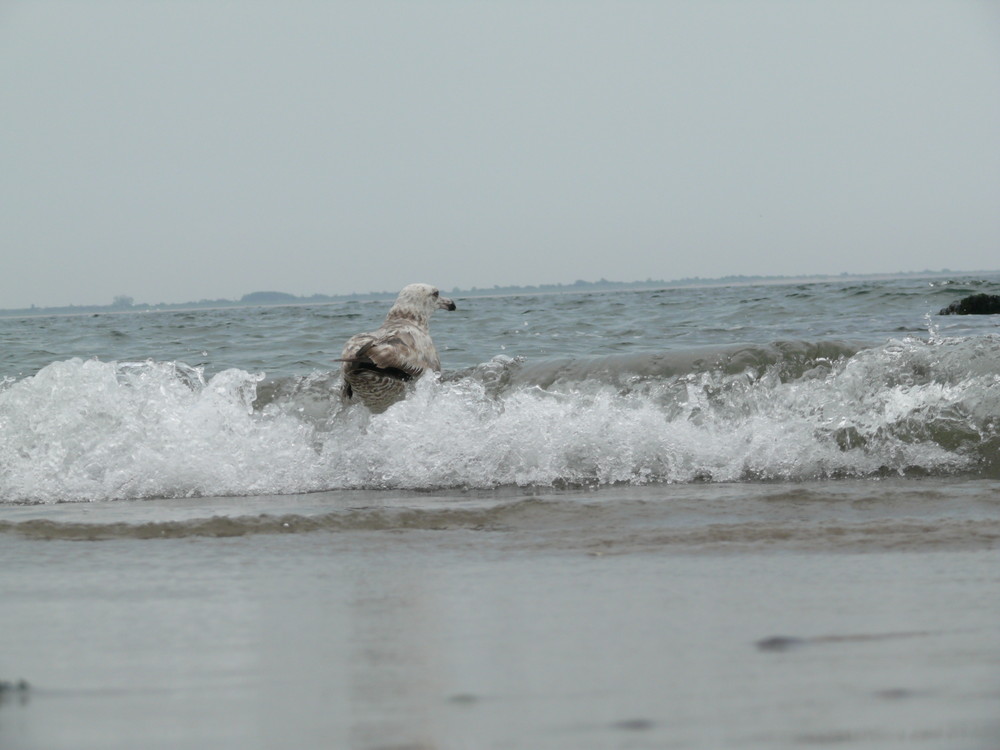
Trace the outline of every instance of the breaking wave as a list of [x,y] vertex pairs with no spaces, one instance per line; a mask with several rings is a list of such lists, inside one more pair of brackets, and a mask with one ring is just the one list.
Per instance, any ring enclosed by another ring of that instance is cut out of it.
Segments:
[[844,342],[777,342],[769,345],[531,362],[501,356],[473,368],[419,381],[411,395],[379,416],[339,402],[337,375],[319,372],[303,377],[268,380],[262,375],[231,368],[207,378],[202,370],[176,362],[109,362],[73,359],[52,363],[33,376],[0,384],[0,503],[18,503],[199,496],[287,494],[336,489],[420,489],[797,480],[825,478],[961,474],[1000,476],[1000,336],[989,336],[895,340],[871,349]]

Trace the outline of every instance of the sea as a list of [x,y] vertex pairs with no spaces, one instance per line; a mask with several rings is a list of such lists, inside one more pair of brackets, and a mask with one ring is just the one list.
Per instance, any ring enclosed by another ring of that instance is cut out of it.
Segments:
[[504,748],[1000,748],[1000,316],[943,316],[938,311],[970,293],[1000,293],[1000,273],[993,274],[572,291],[516,295],[454,295],[458,310],[437,312],[430,323],[444,371],[418,379],[407,397],[380,415],[341,400],[338,358],[345,339],[380,325],[389,301],[0,317],[0,746],[6,750],[114,748],[347,748],[397,750]]

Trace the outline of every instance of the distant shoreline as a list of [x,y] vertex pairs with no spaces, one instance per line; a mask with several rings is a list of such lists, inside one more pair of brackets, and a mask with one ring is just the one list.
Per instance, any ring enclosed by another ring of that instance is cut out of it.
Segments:
[[[644,281],[621,282],[602,279],[596,282],[578,281],[568,284],[552,284],[461,289],[455,288],[446,291],[452,297],[489,297],[579,293],[609,291],[649,291],[663,289],[834,283],[848,281],[875,281],[901,279],[937,279],[966,278],[977,275],[992,276],[1000,274],[1000,270],[984,270],[962,271],[943,269],[939,271],[898,272],[894,273],[787,276],[728,276],[716,278],[695,277],[669,281],[648,279]],[[281,292],[255,292],[247,294],[238,300],[219,299],[176,303],[135,303],[130,297],[118,297],[111,305],[77,305],[0,309],[0,317],[20,317],[99,314],[224,309],[255,307],[304,306],[391,299],[395,298],[398,290],[355,294],[298,296]]]

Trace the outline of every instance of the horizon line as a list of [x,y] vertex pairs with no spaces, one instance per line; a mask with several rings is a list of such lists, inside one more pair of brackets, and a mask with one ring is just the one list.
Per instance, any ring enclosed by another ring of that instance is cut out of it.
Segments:
[[[479,296],[504,296],[520,294],[538,294],[579,291],[591,288],[633,288],[639,290],[682,287],[715,286],[762,283],[822,283],[846,279],[885,279],[913,277],[967,276],[977,274],[1000,274],[1000,269],[959,270],[944,268],[939,270],[857,273],[784,275],[780,274],[758,275],[735,274],[717,277],[687,277],[673,280],[651,279],[631,281],[614,281],[603,278],[596,281],[577,280],[569,283],[516,284],[488,287],[450,288],[447,293],[454,295]],[[384,291],[353,292],[349,294],[327,294],[297,295],[285,292],[263,290],[246,293],[238,300],[222,298],[182,302],[136,303],[130,295],[117,295],[110,304],[74,304],[20,308],[0,308],[0,315],[7,316],[24,314],[33,315],[98,312],[116,313],[168,310],[201,309],[215,307],[239,307],[323,304],[359,299],[371,300],[394,297],[398,292]]]

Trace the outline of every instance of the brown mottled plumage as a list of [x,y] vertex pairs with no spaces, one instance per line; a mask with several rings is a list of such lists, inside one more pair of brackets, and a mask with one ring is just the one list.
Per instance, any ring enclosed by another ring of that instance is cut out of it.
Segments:
[[346,342],[341,356],[343,380],[342,394],[345,399],[359,398],[373,413],[383,412],[391,405],[405,396],[406,383],[421,376],[425,370],[440,371],[440,361],[429,332],[429,317],[435,309],[455,310],[454,301],[441,296],[435,287],[425,284],[410,284],[401,291],[381,327],[374,332],[357,334]]

